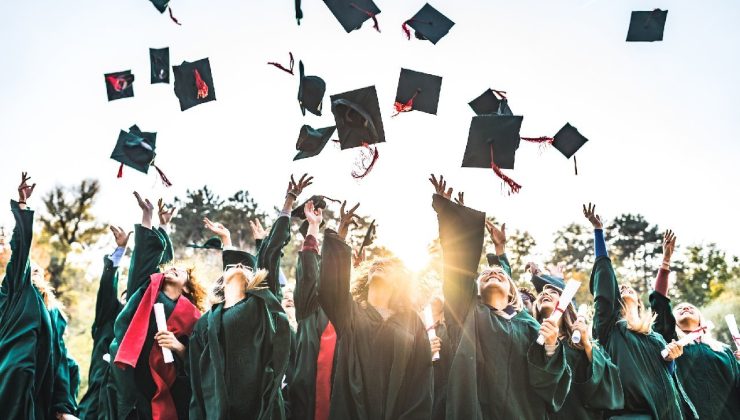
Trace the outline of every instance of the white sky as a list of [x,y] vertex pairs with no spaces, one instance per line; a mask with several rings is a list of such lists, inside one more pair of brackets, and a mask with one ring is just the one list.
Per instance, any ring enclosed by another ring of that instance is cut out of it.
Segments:
[[[317,179],[310,192],[362,201],[361,211],[379,219],[379,240],[416,266],[436,232],[428,173],[442,173],[466,192],[467,204],[493,214],[512,228],[528,229],[546,251],[556,229],[581,217],[580,202],[594,200],[608,219],[622,212],[640,212],[653,222],[676,230],[682,244],[713,241],[734,253],[740,253],[740,238],[736,226],[740,117],[740,59],[740,4],[736,1],[513,1],[435,0],[432,4],[457,23],[438,44],[405,39],[400,28],[425,2],[378,0],[381,35],[366,26],[348,35],[320,0],[305,0],[303,25],[295,25],[293,1],[174,0],[172,6],[181,28],[156,11],[148,1],[42,0],[0,3],[0,100],[2,160],[0,167],[0,192],[14,197],[20,170],[29,170],[42,193],[55,184],[73,184],[85,177],[99,177],[104,188],[96,209],[102,220],[123,224],[134,223],[139,215],[131,193],[135,188],[147,196],[169,198],[206,183],[223,196],[245,187],[267,209],[281,204],[288,174],[310,171]],[[536,146],[522,143],[512,177],[525,186],[519,195],[506,197],[492,171],[460,168],[472,112],[466,104],[488,87],[507,90],[513,112],[525,115],[522,136],[552,135],[569,121],[591,140],[578,154],[579,177],[573,176],[573,165],[553,149],[540,154]],[[296,137],[303,122],[317,128],[334,124],[327,96],[373,84],[377,86],[387,139],[375,170],[359,183],[349,176],[356,151],[340,152],[330,144],[319,157],[292,163]],[[149,85],[148,48],[170,47],[172,65],[210,56],[217,100],[181,113],[171,85]],[[108,158],[119,133],[136,122],[144,131],[158,131],[158,163],[176,185],[168,190],[157,183],[153,172],[147,177],[128,169],[123,180],[115,179],[118,164]],[[444,76],[438,116],[416,112],[390,119],[400,67]],[[323,117],[302,117],[296,100],[298,79],[264,64],[268,61],[287,62],[288,50],[305,63],[308,75],[319,75],[328,83]],[[631,10],[650,10],[657,7],[669,10],[663,43],[624,43]],[[103,73],[133,69],[135,98],[106,102]],[[10,212],[2,212],[0,222],[11,228]]]

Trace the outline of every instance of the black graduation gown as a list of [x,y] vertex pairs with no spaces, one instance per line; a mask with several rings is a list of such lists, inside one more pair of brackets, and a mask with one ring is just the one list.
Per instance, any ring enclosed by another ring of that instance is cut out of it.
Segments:
[[[724,345],[722,351],[717,352],[704,343],[691,343],[683,348],[683,355],[676,360],[677,375],[686,393],[694,405],[700,419],[727,420],[740,418],[740,365],[736,359],[730,347]],[[676,331],[676,321],[672,311],[670,299],[654,290],[649,297],[652,309],[657,315],[654,325],[655,331],[662,335],[667,342],[678,339]]]
[[264,288],[248,291],[246,299],[225,310],[222,303],[216,305],[199,320],[192,335],[189,352],[191,381],[193,392],[189,411],[191,420],[215,420],[236,419],[279,420],[287,418],[281,387],[289,365],[290,349],[290,327],[280,301],[278,272],[281,252],[289,237],[289,218],[283,215],[275,222],[268,237],[261,243],[257,258],[258,266],[269,271]]
[[52,407],[54,384],[57,368],[54,364],[54,332],[52,327],[51,318],[42,298],[31,282],[29,259],[33,230],[33,220],[34,212],[30,210],[21,210],[17,202],[11,200],[11,210],[16,222],[11,241],[12,253],[0,291],[0,404],[3,418],[37,420],[54,418]]
[[337,331],[336,364],[332,392],[330,414],[330,419],[370,419],[375,420],[430,419],[432,410],[432,375],[431,352],[426,330],[418,314],[411,312],[397,313],[385,320],[371,305],[354,302],[350,293],[351,249],[338,235],[327,231],[324,236],[319,287],[319,303]]
[[53,363],[56,367],[56,371],[54,385],[52,409],[52,413],[63,413],[76,415],[78,406],[77,407],[76,395],[79,384],[79,371],[75,370],[76,364],[69,356],[63,337],[67,326],[67,322],[60,310],[56,308],[49,310],[52,323],[54,347],[54,358]]
[[446,416],[446,403],[447,385],[453,352],[451,343],[449,343],[449,336],[447,332],[447,328],[445,323],[441,322],[434,327],[436,336],[441,340],[440,358],[433,362],[433,386],[434,394],[432,420],[443,420]]
[[476,278],[482,248],[485,214],[456,204],[435,194],[433,198],[433,207],[437,210],[444,263],[444,275],[445,317],[449,339],[455,350],[447,386],[446,410],[448,419],[547,419],[547,411],[555,411],[560,408],[569,390],[571,374],[566,362],[563,346],[559,346],[551,357],[546,357],[544,347],[535,343],[539,333],[539,324],[525,311],[518,312],[510,319],[501,316],[478,300]]

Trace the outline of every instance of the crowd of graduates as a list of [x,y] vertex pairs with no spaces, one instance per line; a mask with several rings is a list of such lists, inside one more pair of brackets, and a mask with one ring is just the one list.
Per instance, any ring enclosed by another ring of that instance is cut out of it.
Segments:
[[[142,217],[131,234],[119,227],[110,227],[118,248],[104,258],[92,328],[93,342],[87,391],[78,402],[79,370],[64,346],[65,315],[44,278],[44,271],[30,260],[35,213],[28,206],[35,186],[24,173],[11,209],[15,219],[10,259],[0,293],[0,417],[7,419],[312,419],[316,420],[477,419],[740,419],[740,352],[715,339],[699,309],[689,303],[674,304],[668,296],[670,263],[677,237],[669,230],[663,241],[663,258],[647,308],[633,288],[620,283],[610,260],[601,220],[592,204],[583,205],[583,214],[593,227],[595,260],[588,287],[593,297],[588,313],[577,309],[567,296],[566,279],[530,264],[533,291],[516,287],[506,253],[506,230],[487,221],[485,213],[466,207],[463,194],[455,200],[445,178],[433,176],[432,208],[437,214],[443,263],[443,293],[422,304],[414,299],[412,275],[397,258],[363,259],[346,241],[359,205],[341,205],[338,229],[323,229],[322,197],[314,196],[298,206],[300,196],[313,177],[291,178],[281,211],[253,254],[232,245],[228,227],[204,218],[204,226],[222,242],[223,274],[217,279],[198,278],[198,268],[176,261],[168,230],[175,209],[134,194]],[[279,277],[282,252],[291,239],[291,213],[304,221],[292,300],[284,292]],[[133,232],[133,245],[125,293],[118,295],[119,266]],[[481,267],[486,230],[496,247]]]

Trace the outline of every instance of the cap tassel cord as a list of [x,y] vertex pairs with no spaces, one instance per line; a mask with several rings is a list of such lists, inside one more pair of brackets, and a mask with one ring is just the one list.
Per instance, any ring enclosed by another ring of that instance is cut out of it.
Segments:
[[402,25],[402,30],[409,41],[411,38],[411,33],[408,24],[412,22],[416,22],[423,23],[431,25],[434,24],[430,21],[424,21],[411,18],[413,19],[406,20]]
[[118,170],[117,177],[119,179],[123,177],[123,173],[124,165],[125,164],[121,163]]
[[208,97],[209,91],[208,85],[204,82],[198,70],[194,68],[194,74],[197,91],[197,99],[203,99]]
[[170,181],[161,169],[153,163],[150,165],[153,166],[156,170],[163,183],[166,187],[171,187],[172,185],[171,181]]
[[[361,179],[368,175],[373,168],[375,164],[379,157],[378,147],[374,147],[367,143],[363,141],[362,147],[369,151],[372,155],[372,159],[370,163],[364,170],[365,171],[361,173],[356,170],[353,170],[352,173],[353,178],[357,179]],[[362,152],[361,152],[358,164],[356,165],[362,168],[364,165],[364,157]]]
[[379,24],[375,14],[364,9],[360,7],[353,2],[349,4],[351,5],[350,6],[364,13],[368,16],[373,20],[373,27],[376,31],[380,33]]
[[396,113],[390,117],[397,117],[400,113],[405,112],[409,112],[413,110],[414,101],[417,96],[421,90],[417,89],[413,96],[405,103],[395,102],[394,107]]
[[515,194],[519,192],[522,186],[506,175],[502,171],[495,163],[494,160],[493,145],[490,145],[491,167],[494,172],[509,188],[508,195]]
[[182,25],[178,20],[178,19],[174,17],[171,7],[168,7],[169,15],[171,20],[176,24],[180,26],[182,26]]
[[500,97],[500,99],[507,99],[507,92],[494,89],[490,89],[491,91]]
[[129,85],[125,78],[124,77],[106,76],[106,79],[111,85],[116,92],[120,92],[126,89]]
[[289,67],[290,65],[289,69],[285,67],[279,63],[275,62],[269,62],[266,64],[274,66],[281,70],[282,70],[292,75],[294,74],[294,58],[292,52],[289,52],[290,62]]
[[542,153],[546,147],[554,142],[554,138],[545,136],[541,136],[543,137],[538,137],[534,138],[530,137],[521,137],[521,140],[540,145],[539,146],[539,152]]
[[577,176],[578,174],[577,161],[575,153],[573,156],[574,164],[575,175]]

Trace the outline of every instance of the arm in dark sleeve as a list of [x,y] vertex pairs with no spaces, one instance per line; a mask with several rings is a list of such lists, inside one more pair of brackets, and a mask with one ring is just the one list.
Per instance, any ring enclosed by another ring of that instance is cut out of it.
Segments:
[[499,263],[503,270],[507,273],[510,278],[513,278],[511,265],[507,255],[508,254],[504,253],[496,256],[498,257]]
[[656,290],[653,290],[649,296],[649,300],[651,309],[656,316],[653,325],[653,329],[664,338],[667,343],[670,343],[672,339],[677,339],[676,326],[676,321],[672,311],[671,301],[668,297]]
[[166,242],[161,235],[155,230],[146,228],[138,224],[135,227],[134,246],[129,269],[127,288],[127,298],[129,298],[139,289],[148,284],[149,278],[152,274],[159,272],[159,268],[166,248]]
[[574,376],[572,385],[573,391],[576,391],[580,397],[581,401],[585,402],[591,408],[599,410],[615,410],[623,408],[624,404],[624,394],[618,368],[611,360],[605,350],[599,346],[594,345],[592,349],[592,359],[589,363],[587,358],[584,353],[583,360],[589,364],[581,371],[577,373],[573,371]]
[[32,240],[33,230],[33,220],[34,212],[28,209],[24,210],[20,209],[19,204],[15,201],[11,200],[11,208],[15,221],[15,226],[10,243],[12,253],[6,269],[5,278],[3,282],[3,288],[5,293],[10,297],[16,292],[25,287],[31,287],[29,264],[30,249]]
[[274,223],[268,236],[262,243],[259,249],[257,257],[258,259],[258,267],[264,269],[268,270],[267,282],[268,286],[275,296],[281,299],[282,293],[279,281],[279,277],[280,263],[283,249],[290,240],[290,218],[287,216],[280,216]]
[[607,340],[612,328],[616,323],[620,316],[622,302],[616,277],[611,261],[606,252],[605,242],[603,238],[603,231],[596,229],[595,236],[596,260],[593,267],[590,280],[590,290],[594,298],[593,338],[600,340],[603,343]]
[[527,354],[528,366],[528,377],[530,386],[536,395],[544,401],[552,412],[557,411],[561,408],[570,389],[571,383],[571,372],[566,363],[564,344],[560,344],[555,351],[554,355],[550,357],[546,357],[544,347],[534,342],[530,347]]
[[398,417],[405,419],[428,419],[432,417],[433,395],[433,366],[431,361],[432,356],[427,333],[421,319],[418,319],[414,336],[413,356],[409,360],[410,365],[403,380],[407,380],[414,385],[412,392],[408,394],[404,401],[405,411]]
[[104,259],[104,268],[100,280],[96,301],[95,317],[92,328],[92,336],[94,341],[97,337],[98,329],[107,323],[113,321],[118,314],[120,307],[117,291],[118,289],[118,269],[107,255]]
[[351,323],[353,301],[350,291],[351,262],[352,250],[350,246],[335,233],[326,231],[324,235],[324,242],[322,247],[319,283],[319,303],[339,334],[348,329]]
[[76,414],[77,406],[71,386],[71,382],[70,371],[67,359],[67,351],[63,336],[66,329],[67,324],[57,309],[50,311],[52,321],[53,335],[54,339],[53,346],[56,362],[54,384],[52,398],[52,413]]
[[170,262],[174,260],[174,250],[172,242],[170,237],[166,230],[161,227],[157,227],[157,231],[165,244],[164,252],[162,254],[162,258],[160,264],[165,264]]
[[198,322],[189,343],[188,354],[190,371],[188,376],[190,381],[192,392],[189,408],[189,418],[195,420],[206,420],[206,415],[202,385],[202,380],[200,372],[200,358],[203,352],[203,344],[200,338],[200,323],[205,321],[209,314],[205,314],[203,319]]
[[315,249],[309,246],[309,242],[314,243],[318,247],[318,242],[312,235],[308,235],[304,243],[303,249],[299,252],[298,263],[296,269],[296,283],[294,293],[294,299],[296,315],[296,320],[301,320],[306,318],[313,314],[319,309],[318,294],[318,280],[320,273],[320,258]]

